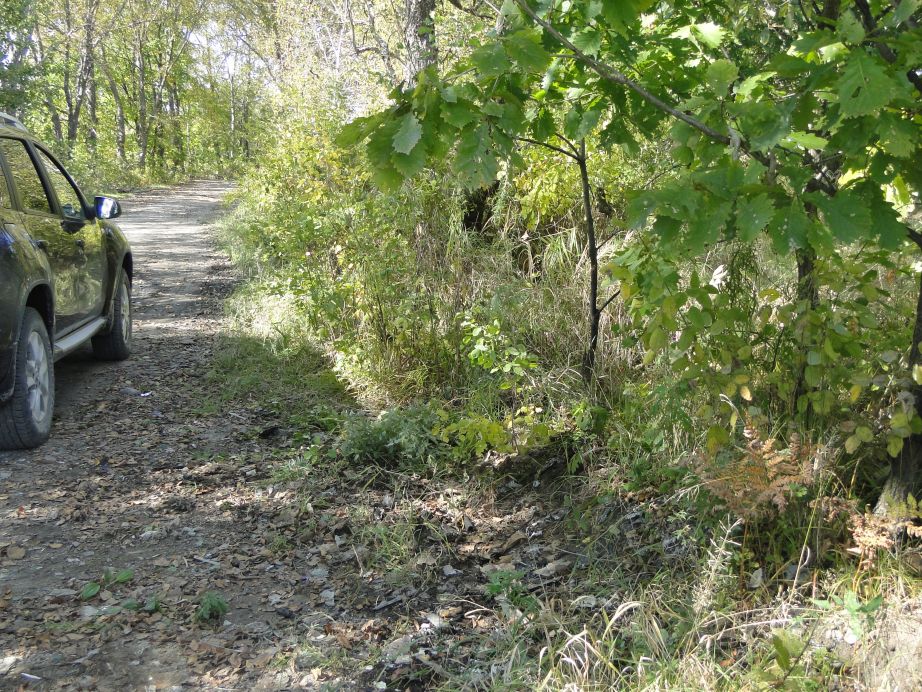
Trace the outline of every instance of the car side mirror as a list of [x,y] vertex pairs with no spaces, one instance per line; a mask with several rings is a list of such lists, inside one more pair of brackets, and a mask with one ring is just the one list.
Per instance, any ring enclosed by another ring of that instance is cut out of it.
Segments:
[[121,208],[119,202],[113,198],[102,196],[95,196],[95,205],[96,217],[99,219],[112,219],[121,215]]

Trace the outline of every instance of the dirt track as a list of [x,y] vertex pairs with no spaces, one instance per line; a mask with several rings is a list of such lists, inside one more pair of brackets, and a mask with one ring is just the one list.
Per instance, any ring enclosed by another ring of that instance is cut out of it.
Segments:
[[[87,348],[57,364],[57,411],[50,442],[28,453],[0,453],[0,687],[115,689],[205,687],[220,684],[277,686],[261,678],[271,656],[275,615],[258,576],[246,575],[230,584],[234,565],[215,558],[223,550],[238,567],[256,559],[240,536],[239,507],[255,490],[236,491],[239,464],[220,465],[221,460],[242,455],[250,446],[246,431],[260,423],[252,413],[216,416],[205,376],[221,321],[221,300],[233,286],[233,277],[207,226],[220,215],[226,183],[198,182],[176,190],[152,193],[127,202],[121,224],[133,245],[135,269],[135,356],[123,363],[95,363]],[[192,618],[200,593],[209,588],[227,595],[232,607],[219,631],[197,628]],[[101,587],[97,595],[81,598],[81,591],[93,581]],[[142,612],[153,597],[160,601],[159,612]],[[245,594],[238,593],[241,582],[253,585]]]

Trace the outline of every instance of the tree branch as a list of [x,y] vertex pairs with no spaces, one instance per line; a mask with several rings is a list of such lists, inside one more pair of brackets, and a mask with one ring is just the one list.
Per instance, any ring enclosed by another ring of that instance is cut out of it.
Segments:
[[[875,32],[877,28],[877,22],[872,13],[867,0],[855,0],[855,5],[862,20],[862,22],[868,34]],[[896,61],[897,57],[895,52],[887,45],[882,42],[875,42],[879,54],[887,63],[892,64]],[[906,74],[907,79],[912,83],[920,94],[922,94],[922,76],[917,74],[916,70],[910,69]]]
[[515,140],[543,147],[560,153],[578,162],[581,160],[580,156],[563,148],[544,142],[543,142],[526,137],[514,137]]
[[615,293],[610,296],[600,307],[598,311],[600,313],[604,311],[621,293],[621,289],[618,289]]
[[639,84],[609,65],[593,58],[581,51],[568,39],[548,22],[540,18],[524,0],[513,0],[516,4],[534,21],[559,42],[572,52],[575,58],[591,67],[595,72],[604,78],[623,86],[633,91],[650,104],[680,120],[697,130],[705,134],[713,140],[729,146],[732,142],[730,137],[721,133],[695,118],[671,106]]
[[907,226],[907,233],[909,238],[922,250],[922,235],[918,232]]

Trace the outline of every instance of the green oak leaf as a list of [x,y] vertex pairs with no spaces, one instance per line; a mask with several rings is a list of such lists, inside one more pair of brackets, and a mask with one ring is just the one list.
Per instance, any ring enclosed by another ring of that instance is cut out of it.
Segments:
[[737,202],[737,211],[736,215],[738,236],[742,241],[751,242],[775,215],[775,208],[767,194],[763,193],[751,198]]
[[767,150],[779,142],[790,132],[788,113],[777,105],[769,101],[733,103],[727,108],[738,117],[738,123],[741,131],[752,147],[759,150]]
[[381,124],[383,120],[391,114],[388,110],[371,116],[357,118],[352,121],[343,127],[335,141],[338,146],[345,148],[349,148],[362,141]]
[[795,131],[790,133],[784,138],[783,143],[788,144],[795,144],[807,149],[824,149],[828,143],[827,139],[811,133],[799,131]]
[[394,189],[400,186],[404,179],[403,175],[394,167],[391,157],[394,152],[393,139],[397,129],[397,121],[391,121],[371,134],[368,141],[367,148],[368,158],[371,165],[373,178],[377,184],[386,189]]
[[490,43],[475,50],[471,55],[471,61],[477,69],[483,76],[490,77],[495,77],[504,73],[511,65],[510,61],[504,50],[502,45],[498,43]]
[[733,62],[725,59],[718,59],[711,63],[707,68],[705,78],[708,85],[717,96],[725,96],[730,86],[737,78],[739,74],[739,70]]
[[394,153],[391,158],[392,165],[406,178],[411,178],[423,170],[427,159],[425,147],[420,141],[408,154],[398,153]]
[[777,210],[768,230],[775,251],[780,255],[784,255],[794,250],[805,248],[808,244],[808,232],[811,222],[799,200],[793,200],[788,208],[783,207]]
[[600,133],[600,142],[603,147],[610,148],[613,146],[620,146],[625,153],[629,155],[636,155],[639,151],[639,145],[627,127],[627,123],[619,118],[614,118],[604,127]]
[[552,113],[545,109],[541,109],[531,124],[531,131],[535,139],[539,141],[544,141],[550,139],[554,134],[556,130],[556,125]]
[[885,201],[878,190],[870,190],[871,199],[870,208],[874,234],[878,237],[878,241],[882,248],[893,250],[898,249],[907,237],[907,227],[899,221],[897,213],[891,205]]
[[922,7],[922,0],[902,0],[895,8],[892,13],[887,19],[886,24],[892,28],[897,27],[908,19]]
[[531,29],[526,29],[515,32],[504,39],[506,53],[522,70],[532,73],[543,73],[550,63],[551,57],[541,44],[541,33]]
[[691,34],[709,48],[718,48],[728,34],[728,32],[717,25],[710,22],[691,25]]
[[839,37],[845,41],[856,45],[861,43],[865,36],[865,31],[861,22],[851,10],[846,10],[840,17],[837,23],[837,33]]
[[837,83],[840,107],[842,114],[846,118],[872,114],[888,104],[899,92],[899,84],[893,79],[880,61],[866,53],[863,49],[856,49],[847,60],[845,67]]
[[398,128],[392,139],[394,152],[405,154],[409,154],[414,148],[419,141],[422,135],[422,128],[419,121],[413,113],[407,113],[398,120]]
[[603,0],[602,5],[602,15],[617,33],[625,35],[629,26],[637,19],[640,13],[646,9],[652,4],[652,0]]
[[894,113],[882,113],[877,120],[877,131],[881,148],[889,154],[896,157],[905,158],[911,156],[915,148],[919,130],[918,126]]
[[722,232],[731,214],[732,206],[730,202],[712,200],[708,200],[707,204],[700,210],[698,215],[689,221],[686,242],[689,249],[693,252],[700,252],[707,246],[719,240]]
[[577,49],[589,55],[594,56],[598,55],[601,48],[602,40],[602,35],[597,29],[589,27],[583,29],[572,35],[570,39]]
[[600,107],[595,107],[585,110],[578,104],[575,104],[567,113],[564,119],[564,134],[568,137],[572,139],[578,140],[583,138],[587,135],[595,128],[599,121],[603,111]]
[[807,196],[822,212],[827,225],[835,238],[842,242],[848,243],[870,235],[872,224],[869,207],[864,197],[849,190],[844,190],[832,197],[819,193],[811,193]]
[[468,125],[481,117],[481,112],[476,105],[465,99],[459,99],[454,102],[444,102],[441,109],[441,118],[450,125],[458,129],[463,129]]

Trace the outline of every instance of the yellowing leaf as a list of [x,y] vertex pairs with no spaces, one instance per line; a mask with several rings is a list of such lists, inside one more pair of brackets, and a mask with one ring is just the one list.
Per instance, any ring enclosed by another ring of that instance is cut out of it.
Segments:
[[868,443],[873,440],[873,431],[869,427],[865,426],[858,426],[855,431],[855,435],[863,442]]
[[857,401],[861,394],[863,388],[859,385],[853,385],[849,390],[850,401],[853,403]]
[[852,435],[848,437],[845,443],[845,449],[849,454],[853,454],[861,445],[861,441],[857,435]]
[[748,386],[744,385],[739,388],[740,395],[744,400],[748,401],[752,401],[752,395]]
[[888,454],[892,457],[897,457],[901,452],[904,442],[902,438],[895,436],[888,436],[887,447]]

